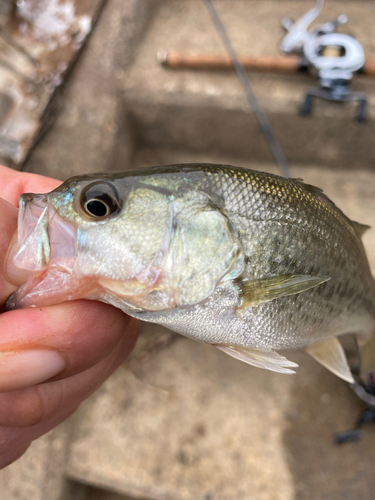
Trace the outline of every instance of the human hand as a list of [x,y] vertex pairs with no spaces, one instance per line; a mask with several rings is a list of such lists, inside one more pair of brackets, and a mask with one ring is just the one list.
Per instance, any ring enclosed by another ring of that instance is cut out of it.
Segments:
[[59,181],[37,175],[22,173],[0,166],[0,313],[0,393],[0,469],[20,457],[27,449],[31,441],[46,433],[70,416],[87,397],[92,394],[127,357],[135,345],[139,330],[139,322],[130,318],[114,307],[95,301],[79,300],[54,306],[5,312],[4,304],[9,295],[25,280],[25,273],[15,267],[12,261],[16,246],[17,209],[19,196],[24,192],[43,193],[50,191],[59,185]]

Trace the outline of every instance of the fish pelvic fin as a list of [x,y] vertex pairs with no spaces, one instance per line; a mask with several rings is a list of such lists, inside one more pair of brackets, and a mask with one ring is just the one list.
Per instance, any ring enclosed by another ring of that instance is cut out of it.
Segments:
[[280,297],[301,293],[317,286],[331,279],[329,276],[315,276],[295,274],[288,274],[264,279],[260,279],[249,281],[239,281],[240,293],[242,298],[242,302],[238,309],[243,309],[265,303]]
[[335,337],[327,341],[310,346],[305,349],[315,360],[337,376],[350,383],[354,383],[354,379],[349,367],[349,365],[343,348],[339,340]]
[[216,347],[230,356],[236,359],[257,367],[280,373],[289,374],[296,373],[289,368],[295,368],[299,365],[288,360],[288,359],[274,351],[261,351],[245,347],[226,345],[216,345]]

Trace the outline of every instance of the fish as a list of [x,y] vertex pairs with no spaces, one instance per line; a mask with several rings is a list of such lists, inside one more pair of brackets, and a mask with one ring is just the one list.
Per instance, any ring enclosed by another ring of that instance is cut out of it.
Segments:
[[8,298],[7,309],[46,306],[81,298],[103,301],[140,320],[161,325],[192,339],[211,344],[233,357],[252,365],[281,373],[292,373],[298,365],[278,352],[291,349],[304,349],[330,371],[352,384],[353,378],[339,337],[350,333],[366,344],[375,334],[375,287],[361,237],[369,227],[350,220],[321,190],[302,181],[228,165],[198,163],[161,166],[123,172],[91,174],[73,177],[48,194],[23,194],[20,199],[18,230],[18,250],[13,261],[18,267],[28,271],[27,281]]

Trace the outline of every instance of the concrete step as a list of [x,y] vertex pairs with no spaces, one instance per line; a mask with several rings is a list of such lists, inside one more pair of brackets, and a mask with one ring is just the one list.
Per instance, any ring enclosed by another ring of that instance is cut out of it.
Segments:
[[[122,165],[127,163],[132,154],[132,137],[124,115],[123,104],[117,88],[116,75],[121,74],[133,59],[136,47],[143,35],[153,14],[156,5],[161,0],[145,0],[138,2],[131,0],[107,0],[99,20],[83,52],[74,66],[57,99],[56,106],[49,121],[51,126],[35,147],[31,150],[23,167],[25,171],[33,172],[63,180],[78,174],[110,170],[114,159],[120,156]],[[121,141],[117,140],[121,134]]]
[[[340,448],[333,443],[332,434],[351,428],[362,407],[346,383],[338,379],[301,352],[288,353],[288,357],[300,365],[297,375],[285,376],[250,367],[232,359],[210,346],[194,342],[152,325],[144,325],[144,333],[135,354],[109,379],[101,390],[81,407],[75,421],[73,436],[69,446],[66,473],[69,479],[132,497],[153,500],[209,500],[248,499],[269,500],[358,498],[372,500],[375,483],[373,472],[374,426],[367,428],[363,441]],[[355,174],[305,166],[293,169],[293,175],[319,186],[351,217],[375,227],[375,173],[360,169]],[[173,151],[142,149],[135,159],[135,166],[201,161],[217,162],[217,157]],[[364,237],[373,272],[375,268],[375,231],[369,231]],[[222,163],[234,164],[235,160],[219,156]],[[242,162],[242,166],[256,168],[254,164]]]
[[[150,147],[178,148],[201,153],[224,154],[257,162],[271,163],[272,158],[254,117],[248,106],[243,89],[234,73],[218,71],[167,70],[156,62],[157,49],[161,49],[200,53],[226,53],[202,0],[168,0],[161,5],[145,38],[140,46],[130,73],[124,73],[122,84],[125,99],[140,143]],[[375,83],[373,78],[355,76],[353,90],[366,91],[370,103],[367,123],[360,125],[354,121],[355,105],[317,101],[311,118],[299,116],[298,109],[306,90],[315,84],[315,78],[307,74],[288,75],[253,72],[250,76],[256,93],[290,162],[297,165],[333,166],[341,169],[373,168],[375,157],[374,138],[375,128]],[[313,2],[282,0],[217,0],[217,7],[239,53],[246,55],[277,55],[279,43],[283,35],[279,20],[288,15],[296,19],[310,7]],[[373,36],[374,9],[371,1],[350,2],[328,1],[318,22],[331,19],[342,13],[347,14],[349,21],[347,29],[360,40],[369,59],[375,59],[375,44]]]
[[283,376],[249,367],[224,355],[214,348],[180,338],[169,348],[160,352],[136,368],[121,367],[96,396],[82,406],[70,450],[66,473],[69,478],[133,497],[157,500],[225,500],[229,499],[290,500],[294,498],[327,498],[338,500],[346,497],[371,500],[375,485],[372,462],[375,433],[373,428],[366,429],[364,441],[341,449],[332,443],[332,434],[350,428],[361,407],[346,384],[329,374],[306,355],[293,353],[289,357],[300,364],[297,376]]

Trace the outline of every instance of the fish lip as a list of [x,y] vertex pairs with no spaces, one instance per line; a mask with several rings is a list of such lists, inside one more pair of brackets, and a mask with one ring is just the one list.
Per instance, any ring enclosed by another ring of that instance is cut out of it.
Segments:
[[97,296],[88,296],[87,292],[94,294],[96,289],[95,285],[85,283],[82,287],[82,282],[63,268],[54,267],[52,268],[48,267],[47,269],[37,273],[30,273],[25,283],[12,294],[11,294],[6,303],[6,309],[11,310],[20,309],[28,307],[42,307],[54,305],[69,300],[73,300],[85,297],[95,299]]
[[74,225],[61,218],[48,194],[35,194],[25,193],[20,198],[20,204],[18,222],[18,250],[13,259],[14,264],[18,267],[36,273],[54,267],[71,271],[76,251],[75,241],[77,228]]
[[48,197],[44,194],[36,194],[26,193],[20,196],[18,223],[18,250],[13,259],[14,264],[18,267],[30,271],[40,271],[45,269],[50,259],[50,251],[48,233]]
[[[34,229],[36,223],[43,211],[46,207],[48,202],[48,198],[47,194],[39,194],[25,193],[20,196],[19,203],[18,226],[18,243],[20,246],[24,244]],[[29,224],[26,224],[26,220],[29,216]],[[32,224],[31,218],[35,220],[35,224]]]

